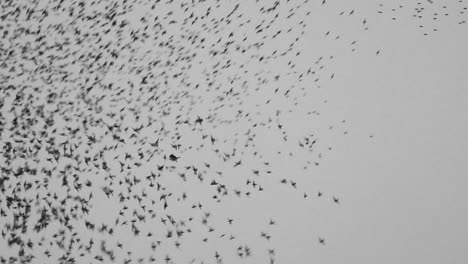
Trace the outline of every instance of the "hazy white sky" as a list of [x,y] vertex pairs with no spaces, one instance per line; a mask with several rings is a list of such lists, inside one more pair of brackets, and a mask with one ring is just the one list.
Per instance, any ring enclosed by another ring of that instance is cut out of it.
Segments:
[[[445,19],[435,21],[428,18],[422,21],[412,17],[411,7],[400,8],[397,1],[385,2],[382,7],[372,1],[355,0],[350,1],[328,1],[325,8],[314,2],[311,16],[304,19],[308,25],[298,46],[302,53],[294,59],[299,69],[312,64],[321,56],[334,58],[327,62],[319,88],[312,79],[296,85],[306,87],[303,97],[299,91],[292,95],[299,108],[290,113],[285,113],[284,124],[292,138],[299,138],[310,132],[318,134],[324,153],[319,165],[302,171],[305,158],[299,155],[274,155],[278,150],[287,153],[295,148],[282,143],[274,130],[259,128],[255,143],[258,149],[271,164],[274,175],[260,180],[266,191],[252,194],[252,199],[230,196],[221,203],[207,202],[214,226],[228,233],[235,233],[240,240],[237,244],[219,240],[204,244],[200,242],[207,232],[194,229],[193,236],[184,240],[181,251],[176,251],[171,243],[159,249],[174,256],[176,263],[186,263],[194,258],[214,264],[214,251],[221,252],[224,263],[267,263],[267,248],[276,248],[276,263],[357,263],[361,264],[382,263],[468,263],[468,181],[467,177],[468,133],[468,29],[457,23],[466,15],[453,12]],[[96,190],[96,201],[90,219],[112,223],[119,205]],[[113,239],[127,242],[128,250],[148,258],[150,239],[134,239],[128,230],[119,230]],[[177,179],[165,181],[166,185],[175,190],[186,189],[196,198],[207,196],[207,186],[191,182],[181,184]],[[271,97],[270,93],[261,91],[245,98],[245,107],[260,111],[260,116],[274,108],[253,106]],[[288,72],[284,62],[266,66],[250,64],[245,75],[253,79],[258,67],[264,67],[264,74]],[[226,184],[244,184],[236,176],[250,171],[225,167],[214,162],[213,166],[223,171]],[[211,150],[188,151],[180,161],[209,161],[214,157]],[[241,122],[213,129],[213,133],[226,138],[245,127]],[[234,254],[236,245],[250,244],[255,252],[251,258],[241,260]],[[299,191],[277,183],[284,176],[297,181]],[[290,44],[288,39],[265,44],[263,51]],[[175,215],[191,214],[189,203],[172,209]],[[144,229],[163,236],[167,230],[149,225]],[[0,256],[11,256],[5,242],[0,240]],[[260,231],[269,232],[273,238],[267,243],[258,235]],[[290,99],[271,102],[279,107],[292,105]],[[210,105],[197,105],[193,111],[202,114]],[[348,12],[355,9],[354,15],[336,16],[342,10]],[[236,218],[233,226],[226,226],[226,217]],[[304,112],[319,110],[319,115],[306,116]],[[326,237],[326,246],[318,244],[318,237]],[[332,196],[340,197],[340,205],[332,203]],[[366,18],[369,29],[364,31],[361,22]],[[273,227],[267,226],[271,217],[278,223]],[[291,86],[291,79],[286,78],[281,85]],[[319,190],[325,194],[320,199],[315,196]],[[234,113],[228,111],[220,113],[226,117]],[[241,6],[248,15],[248,4]],[[331,31],[329,38],[322,37],[327,31]],[[304,191],[310,195],[308,199],[303,198]],[[191,135],[183,139],[190,143]],[[199,74],[197,67],[192,76]],[[338,40],[332,40],[338,35],[342,37]],[[135,175],[148,173],[143,170]],[[333,151],[325,151],[329,145]],[[290,27],[285,20],[284,27]]]

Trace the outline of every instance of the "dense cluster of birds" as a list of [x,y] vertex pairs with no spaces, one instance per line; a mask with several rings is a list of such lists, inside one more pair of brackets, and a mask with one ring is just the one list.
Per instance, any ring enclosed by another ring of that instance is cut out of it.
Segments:
[[[235,204],[237,200],[254,199],[277,185],[284,186],[286,194],[298,194],[303,200],[318,199],[335,207],[341,203],[339,195],[302,184],[300,175],[278,173],[278,166],[273,160],[294,161],[304,174],[310,174],[333,148],[332,142],[324,136],[333,133],[342,137],[349,133],[346,120],[326,121],[325,129],[314,129],[321,115],[320,107],[328,103],[322,89],[336,77],[331,67],[336,59],[332,51],[324,50],[314,54],[306,47],[314,44],[304,42],[314,15],[328,9],[328,0],[225,1],[217,0],[170,0],[20,1],[6,0],[0,2],[0,230],[0,263],[181,263],[185,258],[190,263],[222,263],[232,255],[245,260],[264,249],[267,263],[276,263],[278,251],[274,246],[275,217],[267,215],[263,228],[257,235],[266,246],[253,245],[237,231],[242,227],[237,216],[214,209],[225,203]],[[320,29],[317,38],[327,46],[330,42],[350,52],[356,51],[360,41],[354,34],[341,33],[324,25],[313,25]],[[351,10],[332,10],[338,16],[346,16],[348,21],[359,26],[359,34],[369,30],[367,18]],[[446,14],[432,10],[436,3],[429,1],[417,4],[414,15],[423,21],[429,14],[436,19]],[[207,244],[212,255],[184,255],[184,251],[201,244]],[[320,235],[315,238],[317,246],[326,246],[326,238]],[[265,139],[270,140],[268,146],[257,146]],[[382,3],[378,13],[387,13]],[[298,122],[304,129],[293,128]],[[396,14],[403,6],[391,10]],[[371,53],[379,56],[380,48]]]

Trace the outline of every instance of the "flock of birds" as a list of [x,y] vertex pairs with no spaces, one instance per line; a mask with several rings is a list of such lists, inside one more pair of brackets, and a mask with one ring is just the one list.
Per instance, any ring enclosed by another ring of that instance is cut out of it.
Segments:
[[[219,0],[169,0],[19,1],[0,1],[0,230],[0,263],[182,263],[184,249],[207,243],[212,255],[188,256],[189,263],[227,263],[231,256],[238,258],[237,264],[262,250],[237,233],[240,226],[236,215],[226,215],[213,209],[220,204],[259,197],[276,185],[284,186],[284,194],[296,194],[305,200],[316,199],[334,206],[341,204],[339,195],[302,184],[300,175],[279,174],[274,160],[294,161],[304,174],[310,174],[333,148],[331,141],[325,139],[331,132],[344,137],[349,131],[346,120],[329,122],[324,130],[313,129],[314,120],[320,120],[320,107],[328,103],[322,91],[336,77],[332,67],[337,58],[327,50],[315,55],[303,47],[314,14],[330,9],[330,0],[223,1]],[[417,4],[412,12],[423,24],[428,15],[435,20],[456,12],[462,17],[466,9],[461,0],[456,7],[438,4],[428,0]],[[340,33],[323,25],[314,25],[324,29],[316,37],[324,43],[331,43],[354,53],[361,42],[354,34]],[[265,228],[257,233],[264,243],[265,263],[276,263],[279,252],[274,246],[275,217],[267,215]],[[356,9],[331,11],[360,27],[357,37],[369,30],[369,20]],[[406,8],[402,5],[392,8],[380,3],[377,12],[383,15],[390,13],[393,20]],[[292,128],[294,120],[313,125],[302,130]],[[317,245],[326,246],[326,238],[318,235],[315,239]],[[258,147],[265,138],[271,141],[268,146]],[[382,52],[377,49],[370,52],[377,56]]]

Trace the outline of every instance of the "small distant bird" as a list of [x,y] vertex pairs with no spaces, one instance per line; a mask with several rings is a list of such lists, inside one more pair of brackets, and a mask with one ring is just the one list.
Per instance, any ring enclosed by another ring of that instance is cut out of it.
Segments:
[[325,245],[325,239],[320,237],[319,236],[319,240],[318,238],[320,244]]
[[171,161],[175,161],[176,162],[180,157],[175,156],[174,154],[170,154],[169,158]]
[[334,203],[335,203],[339,204],[340,202],[339,203],[339,198],[335,197],[333,197],[333,199]]

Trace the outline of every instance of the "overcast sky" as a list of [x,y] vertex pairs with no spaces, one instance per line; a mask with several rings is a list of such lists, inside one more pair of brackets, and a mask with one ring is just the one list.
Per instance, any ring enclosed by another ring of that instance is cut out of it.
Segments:
[[[467,15],[456,13],[461,9],[453,6],[450,16],[436,21],[428,18],[420,22],[412,16],[412,6],[400,8],[398,1],[386,1],[383,6],[366,0],[330,1],[323,8],[317,0],[310,8],[312,14],[304,19],[307,25],[301,41],[297,45],[302,54],[293,58],[296,64],[305,69],[321,56],[334,58],[327,64],[319,86],[311,79],[296,85],[306,87],[304,95],[299,91],[294,94],[298,107],[290,113],[285,113],[284,124],[292,138],[300,138],[309,133],[316,133],[323,150],[320,166],[312,166],[307,170],[302,169],[305,158],[299,155],[274,155],[279,151],[286,153],[294,151],[293,147],[282,143],[273,130],[261,128],[257,131],[255,146],[271,164],[274,176],[260,180],[266,191],[252,194],[250,199],[231,196],[219,203],[206,201],[212,216],[213,226],[235,234],[241,239],[238,244],[215,240],[205,244],[200,242],[207,232],[194,229],[194,235],[183,242],[182,250],[175,250],[172,244],[159,249],[174,256],[175,263],[187,263],[196,257],[197,262],[214,263],[214,251],[221,252],[224,263],[268,263],[267,248],[276,248],[276,263],[349,263],[354,264],[389,263],[468,263],[468,117],[468,27],[458,23]],[[112,224],[119,209],[117,201],[108,200],[97,188],[95,203],[89,219]],[[150,256],[149,239],[132,238],[130,230],[118,230],[112,241],[123,240],[135,256]],[[179,188],[189,190],[195,198],[205,196],[207,185],[167,180],[166,185],[175,190]],[[244,98],[246,107],[260,112],[259,116],[276,107],[255,107],[256,102],[264,102],[272,93],[260,91]],[[211,150],[187,151],[180,162],[194,161],[205,162],[214,158]],[[249,172],[214,163],[224,174],[225,184],[241,184],[235,180],[236,175]],[[218,136],[228,138],[245,128],[241,122],[213,129]],[[254,252],[251,258],[240,259],[234,254],[236,245],[249,244]],[[290,71],[284,63],[265,65],[264,76]],[[299,191],[277,183],[284,175],[297,181]],[[264,50],[287,46],[290,42],[286,39],[265,44]],[[245,78],[252,78],[261,66],[247,63]],[[0,256],[7,257],[17,251],[10,251],[5,242],[0,239]],[[148,224],[144,230],[163,235],[167,230]],[[192,212],[175,204],[172,213],[180,216]],[[293,103],[287,98],[271,103],[286,109]],[[201,104],[193,110],[202,116],[210,106]],[[259,236],[260,231],[269,232],[273,238],[267,243]],[[295,85],[290,77],[279,83],[285,87]],[[300,33],[296,22],[285,21],[282,27],[294,26]],[[240,10],[250,16],[249,4],[244,4]],[[199,75],[201,67],[191,69],[191,77]],[[236,218],[233,226],[227,226],[226,217]],[[278,223],[275,227],[267,226],[271,217]],[[188,131],[184,142],[195,142]],[[361,22],[366,18],[369,29],[364,31]],[[319,236],[326,238],[326,246],[318,243]],[[310,116],[303,113],[317,110],[319,114]],[[428,7],[438,13],[441,5]],[[148,44],[147,48],[157,53],[157,48]],[[340,204],[333,203],[332,197],[339,197]],[[236,113],[219,111],[227,117]],[[317,191],[323,192],[325,197],[317,198]],[[110,75],[105,78],[124,78],[117,75]],[[328,39],[323,37],[327,31],[331,31]],[[347,12],[344,16],[337,16],[342,10]],[[304,191],[310,195],[308,199],[303,198]],[[137,175],[148,175],[143,169]],[[456,1],[443,1],[454,6]],[[200,96],[213,96],[199,91]],[[342,36],[340,40],[332,40],[338,35]],[[355,14],[347,15],[354,8]],[[96,178],[96,185],[103,183]],[[358,44],[349,45],[356,39]]]

